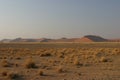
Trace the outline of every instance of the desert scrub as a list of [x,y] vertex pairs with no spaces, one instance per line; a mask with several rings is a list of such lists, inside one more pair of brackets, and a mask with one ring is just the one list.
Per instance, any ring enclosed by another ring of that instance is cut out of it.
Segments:
[[4,67],[10,67],[11,65],[7,60],[3,59],[1,62],[1,66]]
[[14,72],[11,72],[7,73],[7,78],[10,79],[15,79],[19,78],[19,74]]
[[81,63],[80,64],[79,59],[80,58],[76,57],[73,62],[74,65],[77,66],[83,66],[83,63]]
[[33,58],[30,58],[26,59],[23,65],[24,65],[24,67],[29,69],[30,68],[36,68],[36,64],[35,63],[32,59]]
[[5,77],[11,80],[11,79],[15,79],[19,78],[19,74],[14,72],[10,72],[6,70],[5,70],[1,71],[2,78],[3,77]]
[[2,72],[1,70],[1,74],[4,78],[4,76],[7,76],[8,71],[4,70]]
[[58,56],[60,58],[64,58],[64,54],[62,53],[58,53],[57,57]]
[[74,61],[73,62],[74,65],[79,65],[79,61],[78,57],[75,57]]
[[38,74],[39,76],[43,76],[44,74],[43,70],[38,70]]
[[108,59],[104,57],[101,57],[100,60],[100,62],[108,62]]
[[63,69],[63,67],[62,66],[58,66],[56,70],[59,74],[60,73],[64,72]]
[[40,57],[47,57],[52,56],[51,53],[45,52],[46,53],[42,53],[41,52]]
[[65,56],[64,59],[65,64],[66,63],[70,61],[68,56]]
[[17,60],[20,60],[21,58],[22,57],[18,56],[14,58]]

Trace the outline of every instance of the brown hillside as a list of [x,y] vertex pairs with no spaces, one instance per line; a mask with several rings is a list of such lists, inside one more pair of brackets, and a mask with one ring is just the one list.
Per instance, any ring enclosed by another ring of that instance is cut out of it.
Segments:
[[76,39],[79,39],[77,38],[72,38],[68,39],[66,38],[62,38],[60,39],[53,39],[48,41],[51,42],[75,42]]
[[9,42],[120,42],[120,39],[105,39],[99,36],[91,35],[87,35],[81,38],[64,38],[56,39],[42,38],[35,39],[31,38],[23,39],[25,38],[8,39],[4,39],[0,41],[1,42],[6,42],[4,43]]
[[120,39],[110,39],[107,41],[112,42],[120,42]]
[[74,41],[76,42],[93,42],[91,39],[84,37],[76,40]]
[[87,35],[81,38],[76,40],[75,42],[105,42],[109,40],[103,38],[99,36],[89,35]]

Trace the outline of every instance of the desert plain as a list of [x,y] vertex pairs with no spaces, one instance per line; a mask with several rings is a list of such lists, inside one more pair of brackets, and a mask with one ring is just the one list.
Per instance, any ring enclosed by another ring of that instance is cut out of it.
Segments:
[[89,43],[0,43],[0,80],[120,80],[120,43],[118,42],[93,42]]

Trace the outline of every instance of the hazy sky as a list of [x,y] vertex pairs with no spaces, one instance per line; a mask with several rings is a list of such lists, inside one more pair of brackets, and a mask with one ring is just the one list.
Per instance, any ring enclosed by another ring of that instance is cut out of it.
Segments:
[[120,0],[0,0],[0,39],[7,38],[15,38],[19,37],[28,38],[40,38],[45,37],[50,38],[54,38],[69,37],[67,38],[74,37],[81,37],[88,34],[97,35],[99,35],[106,38],[120,38]]

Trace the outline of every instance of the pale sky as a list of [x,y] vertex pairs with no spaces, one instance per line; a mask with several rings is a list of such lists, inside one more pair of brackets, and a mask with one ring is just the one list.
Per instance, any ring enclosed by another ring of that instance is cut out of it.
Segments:
[[19,37],[26,38],[40,38],[44,37],[47,38],[57,38],[66,37],[68,38],[81,37],[85,35],[97,35],[101,36],[105,38],[120,38],[120,0],[0,0],[0,39],[6,38],[10,38],[10,39]]

